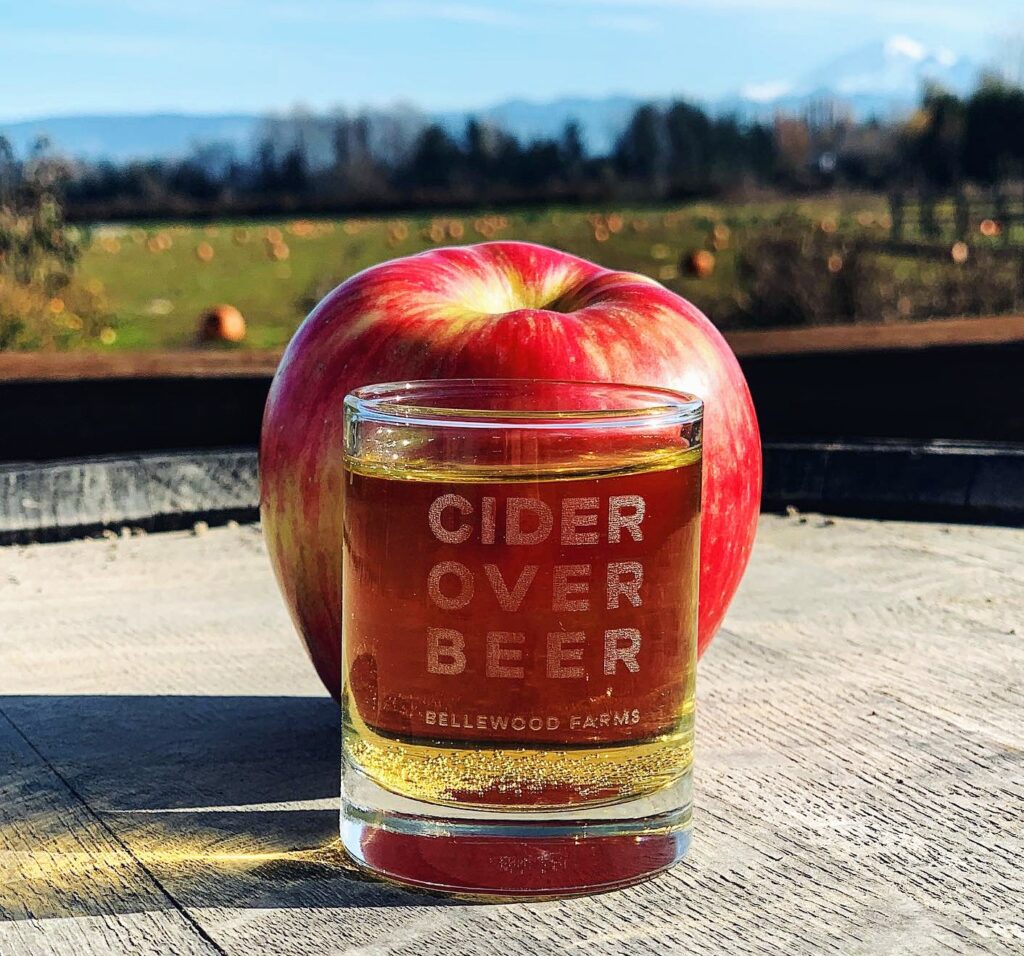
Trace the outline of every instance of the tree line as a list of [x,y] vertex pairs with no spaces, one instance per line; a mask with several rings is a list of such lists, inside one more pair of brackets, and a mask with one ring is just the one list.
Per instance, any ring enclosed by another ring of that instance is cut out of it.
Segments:
[[183,159],[79,164],[65,186],[70,216],[78,218],[236,211],[285,212],[464,206],[664,198],[715,193],[739,184],[772,181],[776,154],[771,126],[742,123],[733,117],[713,118],[690,104],[674,103],[665,108],[641,106],[610,152],[600,156],[587,152],[579,124],[570,121],[559,136],[524,141],[493,125],[471,118],[458,135],[435,123],[416,125],[407,118],[391,121],[379,115],[323,118],[303,116],[268,121],[249,156],[241,159],[226,147],[206,146]]
[[[810,104],[802,115],[747,122],[735,116],[717,116],[687,101],[640,105],[610,149],[599,155],[586,150],[580,125],[570,121],[559,136],[523,141],[494,125],[472,118],[458,134],[411,112],[321,116],[301,112],[267,120],[247,155],[223,143],[198,147],[184,159],[64,164],[63,193],[69,216],[77,218],[332,211],[525,203],[671,200],[759,189],[807,191],[838,186],[893,190],[949,191],[973,183],[989,187],[1024,176],[1024,89],[990,78],[964,98],[941,90],[927,90],[914,116],[898,122],[855,122],[838,102],[823,100]],[[0,178],[16,174],[17,161],[0,148]]]

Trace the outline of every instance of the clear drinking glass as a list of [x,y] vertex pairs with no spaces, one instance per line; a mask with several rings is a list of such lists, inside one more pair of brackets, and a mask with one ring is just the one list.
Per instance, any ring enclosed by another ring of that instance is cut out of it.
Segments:
[[622,886],[671,866],[685,853],[690,835],[700,507],[702,402],[690,395],[638,386],[529,380],[452,380],[393,383],[358,389],[345,399],[342,649],[343,686],[342,839],[353,859],[376,873],[407,884],[489,897],[563,895]]

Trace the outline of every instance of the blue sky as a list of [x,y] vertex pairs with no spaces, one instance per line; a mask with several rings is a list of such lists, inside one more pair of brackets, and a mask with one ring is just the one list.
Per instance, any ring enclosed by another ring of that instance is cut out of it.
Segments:
[[474,107],[513,97],[548,99],[562,94],[721,95],[744,85],[789,79],[857,46],[898,34],[982,60],[992,56],[1004,35],[1024,33],[1024,9],[1019,0],[959,0],[453,0],[71,0],[0,0],[0,119],[89,112],[268,110],[303,104],[315,108],[413,102],[431,109]]

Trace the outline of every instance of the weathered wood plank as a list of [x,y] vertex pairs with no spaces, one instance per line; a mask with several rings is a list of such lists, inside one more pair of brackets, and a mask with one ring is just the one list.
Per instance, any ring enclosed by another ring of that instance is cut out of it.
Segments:
[[[1024,358],[1024,318],[1014,316],[915,323],[908,326],[863,326],[730,333],[753,397],[766,440],[893,439],[1023,442],[1024,434],[1024,392],[1016,385]],[[163,375],[156,357],[141,357],[157,364],[142,375],[103,366],[101,356],[69,356],[67,361],[88,366],[63,376],[56,367],[66,356],[41,356],[39,370],[31,370],[35,356],[10,356],[10,375],[3,371],[5,358],[0,354],[0,461],[44,461],[70,457],[256,445],[276,355],[264,365],[228,370],[212,365],[209,374],[186,374],[188,368],[169,364]],[[110,360],[127,361],[122,353]]]
[[218,349],[153,350],[138,352],[0,352],[0,381],[64,381],[105,380],[121,378],[163,378],[226,377],[262,375],[268,377],[274,375],[282,350]]
[[[794,953],[1007,953],[1023,948],[1020,807],[1024,801],[1024,755],[1021,744],[1024,533],[1010,529],[881,523],[796,516],[763,518],[758,549],[744,588],[700,670],[696,834],[693,853],[677,870],[646,884],[596,898],[500,906],[469,906],[388,888],[353,877],[332,851],[337,781],[337,719],[297,645],[270,578],[259,535],[252,527],[0,550],[0,705],[95,815],[225,953],[484,953]],[[16,955],[60,950],[27,947],[18,927]],[[10,921],[13,925],[49,926],[43,917]],[[37,897],[51,892],[45,881],[31,888]]]
[[[761,330],[728,330],[723,333],[737,355],[744,357],[846,351],[865,351],[1024,342],[1024,316],[1007,315],[1003,316],[971,316],[902,323],[841,325]],[[242,377],[274,375],[282,354],[282,349],[195,349],[106,352],[23,353],[0,352],[0,381],[73,381],[142,378]]]
[[86,956],[168,953],[209,956],[219,951],[152,876],[39,755],[6,714],[0,714],[0,952],[7,954],[64,953]]
[[884,441],[862,442],[834,441],[830,442],[769,442],[764,445],[764,479],[762,505],[767,509],[780,510],[789,506],[855,516],[941,520],[991,521],[1016,525],[1024,524],[1024,446],[943,441]]
[[916,322],[877,324],[833,325],[764,330],[727,331],[724,336],[740,358],[853,351],[914,350],[941,347],[1003,344],[1024,341],[1024,316],[1008,316],[962,317]]
[[198,520],[252,520],[257,515],[258,491],[256,452],[249,450],[223,450],[212,452],[193,451],[187,454],[159,454],[128,457],[33,464],[0,465],[0,544],[71,539],[125,526],[154,530],[186,527]]
[[[218,451],[163,454],[45,463],[0,464],[0,544],[66,540],[124,528],[150,530],[185,529],[197,522],[254,521],[258,508],[257,454],[254,450],[232,449]],[[866,516],[1024,523],[1024,446],[929,442],[875,442],[768,442],[764,449],[765,470],[762,504],[768,510],[784,510],[787,506]]]

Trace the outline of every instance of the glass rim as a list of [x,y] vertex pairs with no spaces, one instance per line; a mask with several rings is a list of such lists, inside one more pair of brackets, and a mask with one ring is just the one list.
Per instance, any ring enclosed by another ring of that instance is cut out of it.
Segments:
[[[345,411],[366,420],[410,426],[485,428],[549,429],[612,427],[659,427],[697,422],[703,419],[703,401],[692,394],[656,386],[581,380],[526,378],[476,378],[466,377],[385,382],[360,387],[348,393],[344,400]],[[473,390],[492,394],[533,385],[569,390],[585,390],[610,396],[631,394],[644,400],[632,405],[623,404],[589,409],[501,409],[474,407],[470,404],[441,406],[423,400],[432,393],[436,399],[445,393]]]

